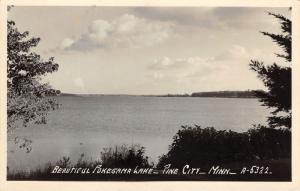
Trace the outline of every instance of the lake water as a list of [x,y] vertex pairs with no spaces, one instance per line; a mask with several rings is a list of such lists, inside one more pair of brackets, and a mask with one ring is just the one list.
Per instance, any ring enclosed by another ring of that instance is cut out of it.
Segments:
[[48,115],[48,123],[45,125],[34,125],[30,127],[18,129],[15,133],[20,136],[25,136],[33,141],[32,146],[32,151],[28,153],[21,149],[18,149],[14,143],[8,141],[8,165],[10,169],[16,169],[29,170],[49,162],[54,162],[62,158],[62,156],[70,156],[75,162],[79,158],[80,154],[84,153],[87,159],[99,159],[100,153],[104,147],[126,144],[140,144],[146,148],[146,153],[152,162],[157,162],[159,156],[168,151],[168,145],[172,142],[172,138],[181,127],[181,125],[192,125],[197,124],[203,127],[212,126],[218,129],[229,129],[240,132],[245,131],[254,125],[260,123],[265,124],[270,111],[266,108],[261,106],[257,99],[217,98],[168,97],[117,96],[62,96],[56,98],[61,105],[60,109],[54,111]]

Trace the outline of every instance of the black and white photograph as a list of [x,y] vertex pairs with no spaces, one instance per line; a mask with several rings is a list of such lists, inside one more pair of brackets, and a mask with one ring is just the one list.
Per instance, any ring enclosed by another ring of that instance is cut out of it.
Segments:
[[294,131],[292,104],[292,61],[294,66],[292,51],[294,33],[292,33],[294,6],[290,5],[276,6],[271,3],[267,6],[150,6],[54,5],[30,5],[7,4],[6,33],[6,60],[2,61],[6,68],[5,81],[6,104],[6,168],[5,178],[7,182],[24,181],[57,181],[140,182],[183,181],[204,182],[208,181],[253,182],[293,182],[292,153],[292,135]]

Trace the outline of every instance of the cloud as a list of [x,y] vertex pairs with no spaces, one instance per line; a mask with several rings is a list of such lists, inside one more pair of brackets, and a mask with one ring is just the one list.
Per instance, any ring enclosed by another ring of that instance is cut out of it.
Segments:
[[125,14],[111,21],[104,20],[100,19],[93,21],[88,28],[87,33],[81,35],[77,40],[68,38],[64,39],[59,47],[64,50],[87,50],[99,48],[137,48],[146,46],[150,46],[161,43],[169,38],[171,34],[172,30],[172,24],[169,22],[154,21],[150,21],[144,18],[140,18],[134,15],[130,14]]
[[65,49],[73,45],[74,44],[74,40],[70,38],[66,38],[61,42],[60,47],[60,49]]
[[251,59],[252,53],[251,55],[247,52],[246,48],[240,45],[234,44],[235,45],[231,45],[227,50],[220,54],[214,57],[214,60],[224,61],[225,60],[232,60],[246,58],[249,60]]
[[235,60],[247,59],[249,60],[253,54],[248,53],[248,52],[245,47],[242,46],[237,44],[234,44],[220,54],[217,55],[213,57],[207,58],[198,57],[178,58],[172,59],[166,56],[163,57],[158,59],[154,59],[152,63],[148,65],[148,69],[157,71],[160,70],[179,70],[177,69],[187,70],[191,68],[199,67],[214,68],[219,67],[216,63],[220,61],[227,61],[229,60],[235,62]]
[[215,57],[211,58],[192,57],[182,58],[175,58],[163,57],[163,58],[154,60],[152,64],[148,68],[148,82],[147,87],[160,88],[168,93],[188,92],[222,90],[232,90],[255,89],[262,87],[259,83],[260,81],[256,78],[256,74],[249,69],[249,60],[243,57],[232,59],[217,60]]
[[228,49],[217,55],[209,58],[198,57],[176,58],[171,58],[166,56],[158,59],[154,59],[152,63],[148,65],[149,75],[153,80],[161,82],[171,81],[175,81],[182,84],[187,84],[196,83],[200,81],[206,81],[209,79],[213,82],[219,83],[220,77],[233,78],[233,76],[238,76],[243,71],[247,77],[252,74],[248,65],[251,58],[257,53],[252,51],[246,50],[246,48],[240,45],[234,44],[229,47]]
[[263,26],[268,25],[273,25],[274,19],[267,15],[265,11],[277,12],[282,13],[289,17],[290,13],[287,8],[249,7],[139,7],[134,9],[134,12],[140,16],[148,19],[157,20],[171,21],[178,24],[183,25],[187,25],[211,29],[211,28],[226,29],[230,28],[237,29],[241,29],[247,27]]
[[213,72],[220,70],[223,66],[213,62],[211,58],[206,59],[199,57],[178,58],[172,59],[166,56],[159,59],[155,59],[147,68],[152,72],[149,76],[153,79],[157,81],[163,81],[165,80],[170,81],[174,81],[180,83],[195,77],[204,77],[211,74]]
[[287,8],[276,8],[256,7],[252,8],[240,7],[136,7],[129,10],[130,14],[125,14],[117,16],[113,19],[98,19],[91,22],[84,33],[76,35],[78,37],[68,37],[62,40],[61,44],[55,48],[47,52],[58,52],[62,50],[68,50],[87,51],[95,49],[130,48],[136,48],[152,46],[163,42],[177,35],[183,36],[187,34],[192,30],[190,27],[201,29],[207,29],[209,33],[207,33],[209,39],[216,39],[218,35],[212,33],[212,30],[223,30],[232,29],[232,32],[235,33],[240,30],[263,30],[274,29],[278,24],[274,18],[266,14],[266,11],[279,12],[289,17],[290,13]]
[[209,22],[210,20],[209,16],[212,16],[211,11],[214,8],[210,8],[184,7],[137,7],[139,8],[135,8],[134,12],[140,16],[150,19],[155,20],[173,21],[174,22],[179,24],[190,25],[202,25],[204,26],[214,24]]
[[151,63],[148,67],[148,69],[155,70],[172,70],[185,69],[189,69],[189,68],[205,64],[210,59],[205,59],[198,57],[180,58],[172,59],[166,56],[159,59],[155,59],[152,64]]

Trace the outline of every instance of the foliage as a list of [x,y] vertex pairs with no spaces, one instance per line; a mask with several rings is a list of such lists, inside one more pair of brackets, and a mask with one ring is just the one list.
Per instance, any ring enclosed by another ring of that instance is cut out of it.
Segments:
[[262,160],[271,159],[286,158],[284,157],[290,158],[291,154],[291,134],[290,130],[286,129],[278,129],[268,128],[264,126],[259,125],[254,128],[248,130],[249,142],[251,151],[250,152],[252,155],[257,157]]
[[114,148],[104,148],[102,153],[101,151],[101,162],[103,166],[108,167],[133,167],[133,168],[137,166],[142,167],[150,167],[154,165],[148,162],[148,158],[145,154],[145,148],[138,145],[133,145],[129,147],[125,145],[121,145],[123,146],[117,146]]
[[53,89],[46,83],[41,83],[41,77],[47,74],[58,70],[58,64],[54,62],[53,56],[46,61],[42,60],[40,55],[31,50],[38,45],[40,38],[28,37],[29,33],[28,31],[24,32],[19,32],[13,21],[8,21],[7,25],[7,97],[8,133],[10,133],[17,127],[21,125],[26,127],[30,122],[41,123],[46,123],[46,119],[45,117],[50,110],[56,109],[58,105],[55,100],[49,97],[49,95],[55,95],[60,92]]
[[26,137],[22,137],[16,136],[14,139],[14,143],[18,145],[20,147],[18,148],[25,149],[26,149],[26,152],[29,153],[32,149],[31,145],[32,141],[33,140],[31,140]]
[[255,91],[251,90],[252,91],[249,90],[245,91],[220,91],[202,92],[195,92],[191,94],[191,97],[214,97],[231,98],[256,98],[255,93]]
[[236,162],[246,162],[254,160],[276,159],[282,157],[289,157],[291,144],[290,139],[290,131],[282,129],[273,129],[259,126],[249,130],[249,131],[240,133],[229,130],[217,130],[212,127],[202,128],[196,125],[195,127],[182,126],[182,127],[173,138],[173,142],[169,147],[168,153],[161,156],[159,160],[158,167],[162,167],[167,164],[180,168],[186,164],[190,164],[192,166],[199,166],[219,164],[224,164]]
[[[250,66],[253,71],[257,72],[259,78],[261,79],[268,90],[267,92],[257,91],[256,93],[263,105],[267,106],[271,108],[275,108],[268,120],[270,127],[284,127],[291,128],[291,67],[281,66],[275,63],[266,67],[263,62],[260,62],[255,60],[251,60]],[[284,58],[286,62],[291,62],[292,56],[291,47],[291,43],[292,39],[291,30],[292,24],[290,20],[279,14],[268,13],[278,19],[281,25],[282,34],[274,34],[266,32],[262,32],[262,34],[268,36],[282,48],[284,52],[283,54],[275,54],[279,57]]]

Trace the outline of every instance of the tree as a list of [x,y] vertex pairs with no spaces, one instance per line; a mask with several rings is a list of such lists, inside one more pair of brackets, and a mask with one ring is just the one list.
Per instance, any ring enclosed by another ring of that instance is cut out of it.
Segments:
[[[257,72],[258,76],[263,82],[266,87],[267,87],[268,91],[256,91],[256,93],[262,103],[270,108],[274,108],[275,109],[271,112],[272,116],[268,117],[268,122],[270,127],[274,128],[279,127],[284,127],[291,128],[291,66],[281,66],[275,63],[271,65],[265,66],[263,62],[260,62],[255,60],[251,60],[250,66],[253,71]],[[291,31],[292,29],[292,24],[290,20],[280,14],[268,13],[272,16],[279,20],[281,27],[282,34],[274,34],[266,32],[260,32],[264,35],[269,37],[283,49],[284,54],[275,54],[279,57],[284,58],[286,62],[290,63],[292,59],[291,45],[292,37]]]
[[57,95],[60,91],[52,89],[47,83],[41,83],[42,76],[58,70],[58,64],[54,62],[54,58],[52,57],[45,61],[41,60],[41,56],[31,50],[32,48],[37,46],[41,38],[28,38],[29,32],[27,31],[22,33],[18,31],[14,21],[8,21],[7,24],[7,112],[8,120],[7,124],[8,136],[16,128],[21,126],[26,127],[30,122],[39,123],[46,123],[46,119],[45,117],[50,110],[55,110],[58,106],[57,101],[48,95]]

